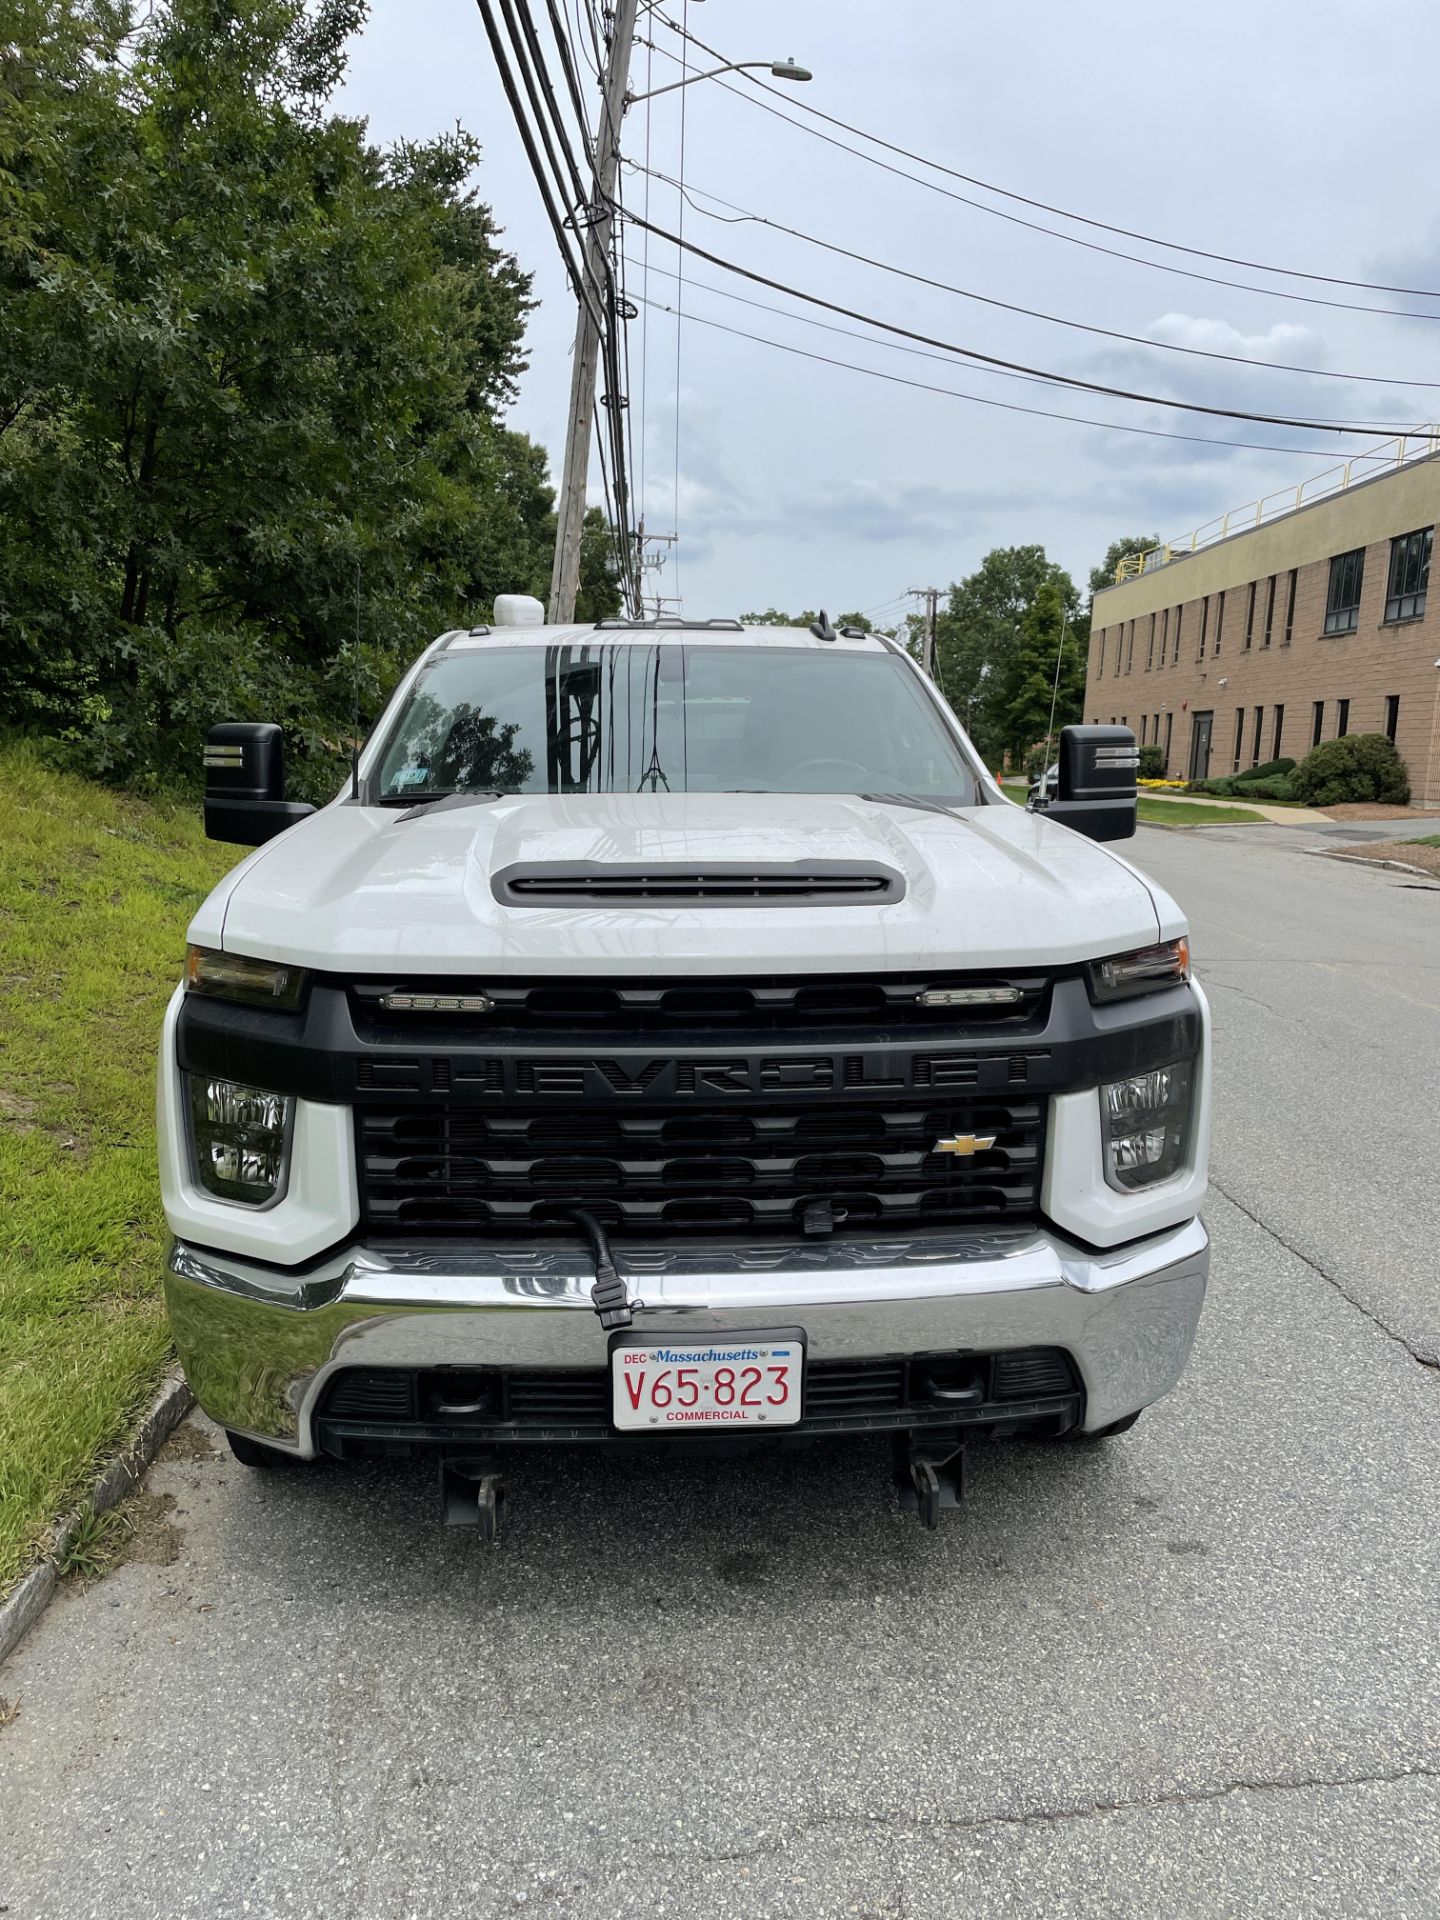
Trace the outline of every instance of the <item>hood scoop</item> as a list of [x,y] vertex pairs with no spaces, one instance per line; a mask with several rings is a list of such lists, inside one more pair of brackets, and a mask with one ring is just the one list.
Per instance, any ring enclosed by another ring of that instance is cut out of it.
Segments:
[[556,908],[670,906],[689,908],[842,905],[870,906],[894,904],[905,897],[905,881],[899,872],[878,864],[817,860],[800,863],[708,863],[704,866],[594,862],[510,865],[494,875],[491,888],[498,903],[511,908]]

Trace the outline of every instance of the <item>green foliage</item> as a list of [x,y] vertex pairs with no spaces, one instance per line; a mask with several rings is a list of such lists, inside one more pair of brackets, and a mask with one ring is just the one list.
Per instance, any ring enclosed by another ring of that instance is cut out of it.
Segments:
[[[14,44],[0,58],[0,630],[0,721],[61,741],[80,768],[141,784],[194,775],[204,728],[219,718],[274,718],[286,726],[299,792],[333,791],[344,763],[356,667],[366,716],[421,645],[444,627],[484,619],[499,590],[545,591],[555,520],[543,451],[501,424],[520,369],[530,284],[468,184],[480,149],[464,132],[378,151],[359,124],[327,110],[364,0],[169,0],[129,35],[128,7],[99,0],[18,0]],[[582,618],[619,608],[606,527],[588,515],[582,557]]]
[[1025,754],[1023,764],[1023,772],[1027,782],[1033,781],[1041,775],[1051,763],[1053,749],[1048,748],[1043,742],[1030,748]]
[[1149,744],[1139,747],[1137,777],[1141,779],[1161,779],[1165,777],[1165,761],[1163,751],[1158,745]]
[[[820,618],[818,610],[807,610],[793,616],[771,607],[762,612],[751,612],[738,616],[744,625],[755,626],[805,629]],[[870,621],[864,614],[853,612],[831,616],[831,623],[835,628],[856,627],[867,633],[875,631]]]
[[1289,776],[1293,797],[1307,804],[1320,807],[1359,802],[1406,804],[1410,798],[1409,780],[1404,761],[1386,736],[1377,734],[1347,736],[1319,744],[1311,750]]
[[1088,577],[1089,590],[1092,596],[1098,591],[1115,583],[1116,570],[1123,559],[1152,550],[1161,544],[1158,533],[1139,536],[1123,537],[1111,542],[1102,561],[1092,569]]
[[[1077,591],[1067,572],[1048,559],[1041,545],[991,550],[975,573],[951,588],[948,604],[937,619],[937,646],[941,681],[951,703],[987,762],[1007,751],[1017,758],[1047,730],[1062,610],[1066,637],[1055,717],[1055,730],[1082,717],[1086,632]],[[1046,587],[1054,590],[1036,624],[1027,625]],[[1039,678],[1046,688],[1042,713],[1035,695]],[[1048,661],[1041,659],[1048,643]]]
[[1256,766],[1235,776],[1237,780],[1243,784],[1288,774],[1294,769],[1296,763],[1293,759],[1282,757]]
[[1294,797],[1292,784],[1287,776],[1282,774],[1261,778],[1253,778],[1237,781],[1234,789],[1237,797],[1268,801],[1289,801]]
[[205,841],[197,808],[147,804],[46,768],[33,747],[0,746],[0,1176],[0,1494],[0,1592],[19,1573],[48,1524],[73,1503],[154,1389],[170,1349],[159,1294],[165,1239],[156,1173],[153,1114],[156,1047],[164,1005],[180,976],[187,920],[240,852]]

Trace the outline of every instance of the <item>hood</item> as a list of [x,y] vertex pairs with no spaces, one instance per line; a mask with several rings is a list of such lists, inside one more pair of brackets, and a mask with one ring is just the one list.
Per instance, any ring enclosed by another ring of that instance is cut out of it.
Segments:
[[[347,973],[467,974],[479,969],[521,974],[612,974],[640,970],[698,973],[949,969],[1068,963],[1153,942],[1179,918],[1128,864],[1105,848],[1007,803],[942,814],[841,795],[647,794],[512,797],[403,818],[395,811],[334,803],[252,854],[211,896],[189,930],[193,942]],[[904,897],[890,904],[840,902],[795,908],[746,905],[508,906],[496,901],[491,877],[514,865],[587,862],[689,868],[740,862],[801,864],[818,860],[871,863],[903,877]]]

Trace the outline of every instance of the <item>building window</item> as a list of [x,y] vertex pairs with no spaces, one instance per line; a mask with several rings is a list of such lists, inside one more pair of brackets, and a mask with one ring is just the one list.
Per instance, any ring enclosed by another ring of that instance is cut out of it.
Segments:
[[1162,777],[1168,777],[1168,773],[1173,723],[1173,713],[1167,712],[1165,716],[1165,734],[1163,760]]
[[1297,586],[1297,569],[1291,569],[1289,575],[1285,624],[1282,646],[1289,647],[1292,642]]
[[1399,700],[1399,695],[1391,695],[1386,697],[1385,726],[1385,734],[1394,745],[1398,728]]
[[1179,664],[1183,617],[1183,606],[1177,606],[1175,610],[1174,635],[1174,641],[1172,659],[1172,664]]
[[1127,674],[1133,670],[1134,648],[1134,633],[1135,623],[1133,619],[1129,622],[1127,657],[1125,670]]
[[1221,645],[1226,596],[1225,590],[1221,590],[1217,596],[1216,615],[1212,651],[1213,655],[1218,656]]
[[1425,613],[1433,528],[1426,528],[1392,539],[1385,616],[1386,623],[1418,618]]
[[1262,647],[1269,648],[1271,644],[1276,593],[1276,575],[1271,575],[1268,581],[1266,611]]
[[1243,645],[1244,651],[1252,648],[1257,582],[1249,582]]
[[1263,708],[1258,706],[1253,709],[1253,725],[1251,766],[1260,765],[1262,741],[1263,715]]
[[1349,699],[1342,699],[1337,702],[1337,721],[1336,738],[1347,736],[1350,703]]
[[1277,704],[1274,709],[1272,747],[1271,758],[1277,760],[1281,757],[1284,714],[1285,710],[1283,704]]
[[1324,715],[1325,704],[1323,700],[1313,702],[1313,714],[1312,745],[1318,745],[1321,741],[1323,733]]
[[1202,600],[1202,618],[1198,644],[1197,660],[1203,661],[1205,654],[1210,602],[1210,596],[1206,595]]
[[1364,547],[1331,558],[1329,583],[1324,628],[1325,635],[1347,634],[1356,630],[1363,582]]
[[1146,739],[1148,719],[1148,715],[1141,715],[1139,742],[1142,746],[1146,744]]
[[1238,774],[1241,770],[1243,751],[1243,740],[1245,713],[1243,707],[1236,710],[1236,716],[1233,767],[1233,773]]
[[1156,614],[1152,612],[1149,623],[1148,649],[1145,669],[1147,672],[1152,670],[1154,663],[1156,628]]
[[1153,717],[1151,735],[1152,744],[1158,745],[1160,738],[1160,716],[1157,712]]
[[1159,653],[1159,665],[1162,669],[1165,665],[1168,643],[1170,614],[1168,608],[1163,610],[1162,617],[1161,639]]

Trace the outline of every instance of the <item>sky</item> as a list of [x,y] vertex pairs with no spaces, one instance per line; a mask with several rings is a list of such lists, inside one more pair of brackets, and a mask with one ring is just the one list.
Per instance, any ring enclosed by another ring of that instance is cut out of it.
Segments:
[[[870,331],[690,258],[678,295],[676,248],[627,232],[628,292],[643,305],[629,328],[630,417],[647,529],[679,536],[646,584],[700,618],[763,608],[904,611],[907,590],[959,580],[993,547],[1039,542],[1081,582],[1115,536],[1158,531],[1165,540],[1328,469],[1402,425],[1440,419],[1440,302],[1259,273],[1148,246],[1054,217],[894,156],[879,156],[980,206],[882,171],[705,79],[625,116],[625,199],[640,209],[650,167],[675,181],[684,171],[686,238],[769,277],[951,344],[1151,395],[1316,419],[1378,423],[1373,439],[1257,426],[1067,391],[883,344]],[[1260,264],[1440,292],[1440,212],[1430,123],[1414,84],[1440,64],[1440,10],[1429,0],[1220,0],[1202,10],[1054,0],[663,0],[642,15],[630,82],[635,95],[679,76],[680,38],[658,16],[682,22],[729,60],[794,58],[815,76],[785,94],[946,167],[1092,219]],[[383,143],[465,126],[484,146],[475,184],[534,283],[528,369],[509,422],[561,458],[575,308],[472,0],[374,0],[339,103]],[[1169,440],[1027,416],[896,383],[897,379],[1162,432],[1260,444],[1270,452]],[[998,217],[994,209],[1194,273],[1252,283],[1253,292],[1114,258]],[[740,209],[974,296],[918,283],[737,216]],[[673,184],[649,176],[650,219],[674,232],[680,201]],[[892,375],[887,382],[721,331],[725,327]],[[999,300],[1138,338],[1131,344],[985,304]],[[1418,319],[1306,303],[1300,296],[1431,314]],[[1165,351],[1160,342],[1244,356],[1254,366]],[[863,341],[816,328],[815,319],[867,333]]]

